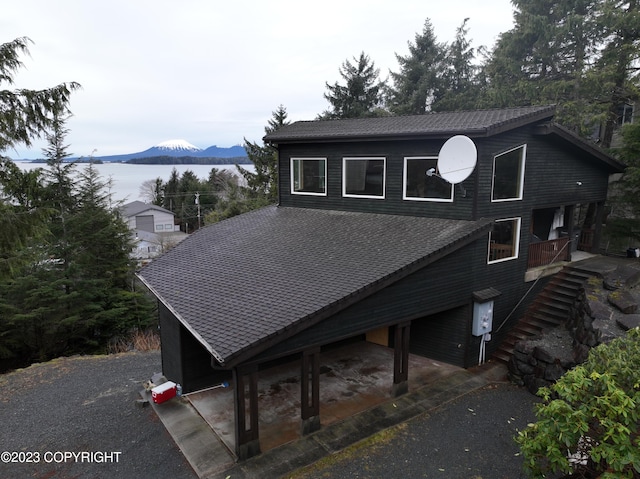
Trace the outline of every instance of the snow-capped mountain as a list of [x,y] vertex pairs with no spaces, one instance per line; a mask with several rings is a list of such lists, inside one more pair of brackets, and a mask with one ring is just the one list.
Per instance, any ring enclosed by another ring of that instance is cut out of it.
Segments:
[[161,150],[179,151],[186,152],[195,152],[202,151],[201,149],[182,139],[175,139],[162,142],[152,147]]
[[185,157],[204,158],[246,158],[247,154],[243,146],[238,145],[227,148],[211,146],[203,150],[197,147],[185,140],[180,139],[164,141],[146,150],[135,153],[98,157],[93,157],[94,160],[99,160],[107,162],[123,162],[140,159],[158,157],[172,157],[181,158]]

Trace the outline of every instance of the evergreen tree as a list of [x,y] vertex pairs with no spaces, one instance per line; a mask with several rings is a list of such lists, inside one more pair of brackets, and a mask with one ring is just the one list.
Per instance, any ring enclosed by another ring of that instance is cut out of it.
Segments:
[[[247,198],[252,204],[248,209],[253,209],[258,207],[277,202],[278,198],[278,161],[277,150],[271,146],[263,143],[262,146],[254,142],[250,142],[245,139],[245,143],[244,147],[247,152],[248,157],[255,167],[255,172],[251,172],[241,166],[235,165],[247,183],[245,192]],[[288,124],[286,109],[281,104],[276,111],[272,112],[272,117],[265,128],[265,134],[268,134],[287,124]]]
[[[54,116],[68,113],[68,105],[71,92],[79,88],[79,84],[71,82],[42,90],[29,90],[25,89],[11,90],[0,90],[0,153],[19,144],[30,146],[34,138],[39,138],[51,127]],[[28,54],[29,38],[23,37],[0,45],[0,88],[4,84],[12,85],[14,81],[14,75],[23,65],[19,59],[21,55]]]
[[594,90],[596,94],[595,98],[603,107],[604,127],[601,137],[602,145],[608,147],[612,145],[614,132],[620,123],[620,108],[627,104],[634,104],[640,97],[639,61],[640,57],[640,6],[637,0],[603,0],[597,4],[601,7],[597,16],[597,25],[600,30],[603,39],[600,56],[594,68]]
[[401,68],[398,73],[391,72],[391,78],[394,85],[387,90],[387,105],[391,112],[398,115],[417,114],[423,114],[431,110],[432,105],[441,95],[444,88],[442,77],[442,73],[444,69],[445,46],[437,42],[430,20],[426,19],[422,34],[416,34],[414,43],[408,42],[409,52],[408,56],[395,55]]
[[354,63],[347,60],[341,65],[339,72],[345,84],[341,85],[337,82],[333,85],[326,83],[328,92],[324,94],[325,99],[331,104],[331,109],[320,115],[320,119],[336,119],[380,116],[386,114],[382,109],[383,101],[384,82],[379,80],[379,70],[363,51],[358,58],[353,57]]
[[621,159],[627,166],[621,180],[612,184],[612,202],[615,208],[614,213],[607,221],[607,231],[613,237],[627,242],[627,245],[637,244],[640,239],[640,122],[624,125],[622,130],[623,146],[618,152]]
[[580,135],[592,134],[598,124],[605,125],[600,138],[602,146],[610,147],[621,106],[638,98],[637,62],[640,49],[640,33],[637,27],[640,17],[636,0],[579,0],[568,2],[541,0],[515,0],[514,28],[502,34],[490,58],[483,67],[488,83],[484,103],[496,107],[554,103],[558,106],[556,120]]
[[[19,57],[28,53],[29,38],[23,37],[0,45],[0,180],[4,197],[0,197],[0,279],[5,278],[19,268],[23,261],[30,261],[29,251],[26,247],[30,239],[46,232],[47,209],[38,208],[32,194],[39,190],[41,179],[41,170],[37,169],[24,174],[18,174],[19,169],[1,155],[7,150],[21,144],[30,146],[34,138],[39,138],[49,130],[56,116],[68,113],[68,105],[71,92],[80,87],[77,83],[67,83],[43,90],[5,89],[5,85],[13,86],[15,73],[24,66]],[[12,197],[12,203],[5,202],[5,197]]]
[[5,194],[11,193],[10,201],[16,210],[27,211],[35,206],[50,213],[46,220],[47,236],[26,238],[24,250],[30,252],[30,261],[24,260],[9,274],[0,279],[0,310],[3,320],[0,324],[0,357],[20,358],[20,366],[35,360],[42,361],[63,354],[100,351],[114,335],[124,335],[136,328],[144,328],[153,323],[152,303],[134,287],[133,264],[129,256],[132,247],[129,230],[116,208],[112,208],[110,194],[105,193],[106,186],[91,163],[84,171],[76,172],[73,165],[65,163],[66,154],[64,120],[60,119],[48,135],[49,147],[44,151],[48,164],[48,173],[41,174],[26,197],[12,186],[24,181],[19,169],[4,169],[0,178]]
[[471,110],[477,107],[480,90],[480,86],[476,77],[478,68],[474,65],[475,51],[471,46],[471,42],[467,37],[468,33],[467,18],[457,30],[454,42],[445,46],[445,54],[442,66],[441,79],[442,86],[440,96],[434,100],[432,108],[435,111]]

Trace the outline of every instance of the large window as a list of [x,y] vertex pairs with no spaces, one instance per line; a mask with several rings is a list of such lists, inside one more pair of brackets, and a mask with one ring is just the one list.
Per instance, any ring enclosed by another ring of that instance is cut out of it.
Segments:
[[435,174],[437,166],[437,157],[406,157],[404,161],[404,172],[403,199],[407,200],[424,201],[449,202],[453,202],[453,185]]
[[519,250],[520,225],[521,221],[520,217],[508,219],[496,220],[489,236],[489,243],[488,262],[493,263],[517,258]]
[[385,158],[343,158],[343,196],[351,197],[384,198],[385,194]]
[[498,155],[494,156],[492,195],[492,202],[504,201],[521,200],[523,195],[524,172],[525,168],[526,144]]
[[327,163],[326,158],[291,158],[291,194],[300,194],[326,196],[326,169]]

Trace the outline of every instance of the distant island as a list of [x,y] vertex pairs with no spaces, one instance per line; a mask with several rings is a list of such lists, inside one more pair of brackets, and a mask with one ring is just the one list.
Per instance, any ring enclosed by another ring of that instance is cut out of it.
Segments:
[[155,164],[160,164],[169,165],[173,164],[180,165],[196,164],[203,165],[217,165],[240,164],[250,164],[252,163],[247,156],[228,158],[214,158],[186,156],[182,157],[160,156],[154,156],[156,157],[140,158],[131,159],[123,162],[129,164],[142,164],[146,165]]
[[[153,156],[155,157],[137,158],[127,160],[111,161],[104,161],[100,159],[82,158],[69,158],[64,161],[69,163],[92,164],[116,163],[129,164],[152,165],[156,164],[163,165],[234,165],[253,164],[247,156],[229,158],[199,157],[186,156],[182,157],[162,156]],[[47,159],[34,159],[32,160],[18,160],[32,163],[46,163]]]
[[[198,148],[183,140],[170,140],[159,144],[141,152],[117,155],[81,157],[71,157],[66,159],[67,162],[90,163],[100,164],[105,163],[122,163],[135,164],[190,165],[218,165],[241,164],[251,164],[244,146],[236,145],[228,148],[213,146],[203,149]],[[45,163],[45,158],[30,161],[34,163]]]

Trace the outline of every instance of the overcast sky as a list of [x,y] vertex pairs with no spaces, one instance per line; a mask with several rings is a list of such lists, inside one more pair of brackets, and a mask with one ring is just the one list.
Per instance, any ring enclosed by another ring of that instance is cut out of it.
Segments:
[[[466,16],[473,47],[493,45],[499,34],[512,28],[513,20],[510,0],[324,0],[318,3],[296,0],[112,0],[99,2],[83,0],[18,0],[4,3],[0,18],[1,44],[25,35],[34,41],[12,88],[42,89],[73,80],[83,87],[73,94],[70,106],[74,116],[67,122],[69,151],[75,156],[100,156],[139,152],[166,140],[183,139],[202,149],[213,145],[228,147],[248,141],[260,142],[273,111],[282,103],[291,121],[311,120],[328,107],[325,84],[340,81],[339,65],[364,51],[380,70],[382,80],[399,68],[394,54],[408,55],[407,43],[423,30],[425,19],[430,18],[439,42],[450,42]],[[41,158],[42,141],[32,149],[4,152],[14,158]]]

